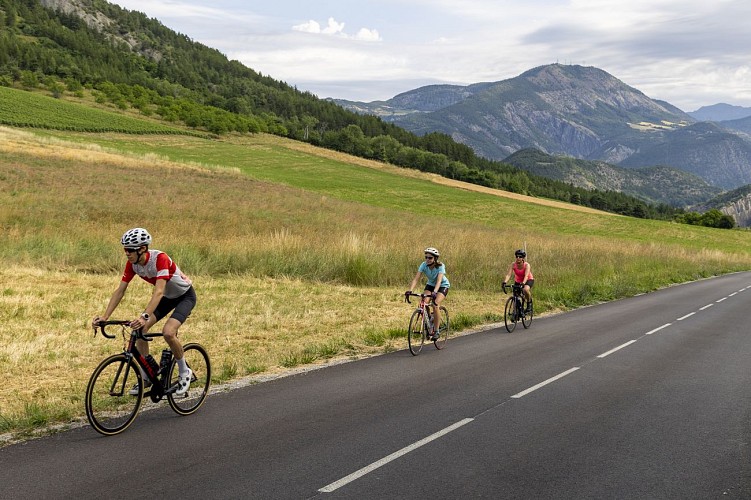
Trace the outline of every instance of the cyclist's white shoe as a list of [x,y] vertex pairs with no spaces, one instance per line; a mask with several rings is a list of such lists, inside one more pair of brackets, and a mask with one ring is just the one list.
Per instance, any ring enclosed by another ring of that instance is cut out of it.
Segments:
[[[134,396],[138,395],[139,389],[139,385],[137,382],[128,393],[130,395]],[[151,383],[145,380],[144,385],[144,389],[150,388],[151,384]]]
[[188,368],[188,372],[186,376],[178,376],[178,387],[174,394],[178,395],[182,395],[186,393],[189,389],[192,377],[192,370]]

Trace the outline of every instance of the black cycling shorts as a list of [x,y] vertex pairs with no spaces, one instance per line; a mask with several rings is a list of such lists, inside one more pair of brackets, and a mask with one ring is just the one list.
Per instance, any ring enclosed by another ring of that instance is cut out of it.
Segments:
[[[447,296],[449,289],[448,287],[442,287],[438,289],[437,293],[441,293],[445,296]],[[424,290],[432,293],[435,289],[435,285],[426,285]]]
[[159,303],[154,313],[157,322],[167,315],[170,311],[174,311],[170,317],[178,320],[181,324],[185,322],[191,313],[196,304],[197,300],[196,293],[192,286],[182,295],[175,298],[167,298],[163,297]]

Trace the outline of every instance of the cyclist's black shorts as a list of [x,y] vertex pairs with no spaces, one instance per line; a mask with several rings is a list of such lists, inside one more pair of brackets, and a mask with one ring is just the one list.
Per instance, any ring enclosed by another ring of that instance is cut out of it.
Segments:
[[162,298],[153,314],[158,322],[171,311],[174,311],[170,317],[178,320],[181,324],[186,321],[196,304],[197,298],[194,288],[192,286],[182,295],[175,298]]
[[[449,295],[448,294],[449,288],[447,287],[442,287],[438,289],[437,293],[441,293],[445,296]],[[426,285],[424,290],[432,293],[435,289],[435,285]]]
[[[534,279],[530,279],[532,280],[529,280],[525,283],[532,289],[534,285]],[[521,284],[520,282],[519,284]]]

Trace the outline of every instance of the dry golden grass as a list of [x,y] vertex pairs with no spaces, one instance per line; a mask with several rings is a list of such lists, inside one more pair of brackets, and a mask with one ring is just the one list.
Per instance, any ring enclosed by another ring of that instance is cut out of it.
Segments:
[[[194,163],[177,163],[157,154],[122,154],[85,142],[68,142],[0,128],[0,364],[4,382],[0,390],[0,427],[22,427],[38,405],[46,421],[62,421],[81,416],[85,383],[99,360],[121,348],[123,343],[92,337],[90,318],[102,312],[126,262],[117,239],[127,227],[145,226],[156,236],[154,247],[168,252],[194,281],[198,295],[197,309],[182,330],[183,341],[197,341],[208,347],[218,381],[341,357],[357,357],[406,347],[402,337],[411,309],[400,296],[413,276],[427,244],[443,249],[453,290],[446,303],[457,325],[467,325],[498,317],[503,297],[498,288],[515,248],[526,243],[537,282],[535,297],[538,311],[555,311],[624,296],[672,283],[751,267],[747,232],[727,232],[582,212],[578,207],[513,195],[462,185],[463,190],[483,191],[479,196],[456,196],[449,215],[426,217],[414,210],[415,200],[392,204],[389,193],[372,205],[251,178],[245,168],[257,161],[250,149],[266,147],[273,157],[287,149],[297,151],[302,163],[314,153],[323,168],[335,171],[341,166],[323,163],[335,158],[351,176],[353,163],[411,179],[398,195],[432,196],[441,179],[418,172],[348,157],[268,136],[210,141],[178,137],[148,137],[138,143],[145,149],[163,140],[176,151],[208,149]],[[114,316],[127,319],[141,311],[152,289],[137,279]],[[219,144],[227,160],[213,164],[204,161]],[[273,169],[285,169],[292,160],[285,156]],[[411,181],[429,178],[431,185]],[[157,340],[155,353],[165,344]],[[289,170],[306,168],[293,163]]]
[[[217,380],[226,380],[260,372],[273,373],[304,362],[313,363],[341,357],[354,358],[406,348],[406,339],[384,336],[378,332],[405,329],[412,307],[404,303],[401,294],[393,289],[326,285],[287,279],[263,279],[246,276],[209,277],[193,276],[198,297],[197,308],[181,330],[182,342],[199,342],[208,348]],[[4,381],[0,388],[3,416],[21,415],[29,402],[48,407],[53,414],[74,416],[82,413],[82,399],[88,377],[102,358],[123,348],[123,341],[94,337],[90,325],[91,316],[101,312],[118,281],[118,277],[42,270],[31,268],[0,269],[0,370]],[[456,292],[446,301],[451,313],[494,314],[498,305],[487,302],[481,293]],[[136,316],[150,296],[151,286],[137,279],[112,319],[128,319]],[[156,357],[166,343],[157,338],[151,348]]]

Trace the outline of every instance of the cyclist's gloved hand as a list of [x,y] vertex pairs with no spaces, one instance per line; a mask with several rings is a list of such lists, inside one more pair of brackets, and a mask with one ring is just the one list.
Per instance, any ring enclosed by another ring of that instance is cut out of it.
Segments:
[[507,283],[505,280],[503,283],[502,281],[502,289],[504,293],[506,293]]
[[408,301],[411,293],[413,292],[411,290],[407,290],[404,294],[405,297],[405,301]]
[[431,292],[431,299],[435,300],[437,296],[437,293],[435,292]]

